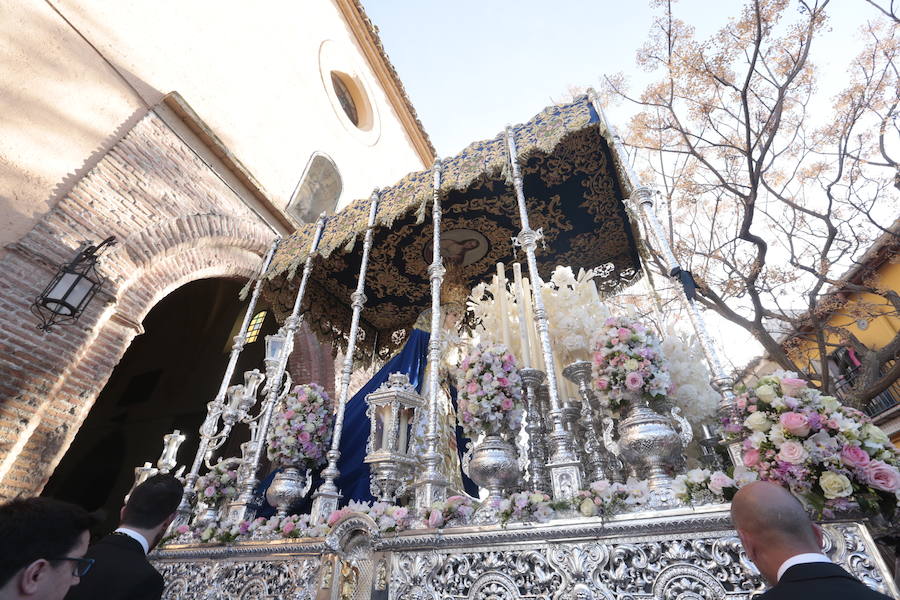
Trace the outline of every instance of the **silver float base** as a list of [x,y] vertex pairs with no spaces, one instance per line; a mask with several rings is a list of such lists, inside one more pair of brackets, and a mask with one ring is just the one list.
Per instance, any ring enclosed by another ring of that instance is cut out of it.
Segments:
[[[508,600],[565,600],[707,598],[745,600],[765,587],[756,569],[746,558],[730,524],[727,505],[713,505],[694,509],[684,508],[616,516],[608,520],[571,518],[541,525],[523,524],[414,531],[381,535],[374,532],[374,523],[366,516],[353,517],[339,524],[325,539],[255,541],[226,546],[171,546],[154,554],[152,560],[167,581],[163,599],[200,598],[247,600],[258,598],[428,600],[485,600],[493,597]],[[865,583],[889,596],[899,595],[864,523],[852,521],[835,521],[824,524],[827,555]]]

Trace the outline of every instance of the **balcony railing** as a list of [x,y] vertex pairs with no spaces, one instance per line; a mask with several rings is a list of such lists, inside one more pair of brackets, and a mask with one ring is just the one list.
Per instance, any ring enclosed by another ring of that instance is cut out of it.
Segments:
[[[871,417],[875,417],[880,414],[900,404],[900,381],[895,381],[891,386],[870,400],[863,406],[857,407]],[[857,367],[850,371],[839,380],[835,385],[835,394],[841,401],[850,406],[856,406],[856,403],[849,399],[849,395],[852,386],[855,381],[859,368]],[[882,374],[892,367],[895,361],[889,361],[881,367]]]

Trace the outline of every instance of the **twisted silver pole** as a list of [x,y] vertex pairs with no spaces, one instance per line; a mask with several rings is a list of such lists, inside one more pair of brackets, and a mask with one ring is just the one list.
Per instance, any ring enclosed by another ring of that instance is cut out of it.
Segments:
[[286,370],[288,359],[292,351],[294,335],[301,322],[299,315],[302,302],[326,221],[326,216],[324,211],[317,220],[316,228],[304,266],[300,284],[291,312],[281,330],[284,336],[284,342],[281,346],[278,357],[278,361],[267,384],[266,398],[262,407],[254,438],[250,443],[249,453],[239,471],[242,475],[239,484],[240,492],[238,496],[229,506],[228,519],[234,523],[251,517],[254,488],[257,484],[257,472],[263,449],[266,443],[266,436],[271,420],[273,410],[281,391],[281,382]]
[[372,193],[367,228],[364,239],[361,261],[356,289],[351,295],[352,317],[347,348],[345,353],[341,377],[341,384],[331,448],[327,454],[328,464],[322,473],[324,480],[313,496],[313,503],[311,511],[311,523],[322,524],[337,507],[341,495],[334,482],[340,474],[337,465],[340,454],[339,447],[342,431],[346,404],[348,400],[360,315],[367,299],[364,293],[365,281],[380,193],[377,189]]
[[440,201],[441,163],[439,158],[434,161],[433,172],[433,260],[428,269],[431,288],[431,331],[429,345],[429,358],[430,368],[428,384],[426,448],[423,458],[423,473],[416,483],[416,507],[422,510],[445,500],[449,483],[439,468],[442,456],[438,451],[438,444],[440,437],[438,418],[439,367],[441,356],[441,346],[442,330],[440,302],[442,282],[445,271],[442,262],[440,243],[441,239],[441,205]]
[[[631,202],[640,212],[648,225],[648,231],[655,242],[655,247],[662,253],[671,274],[680,267],[661,225],[653,210],[653,194],[652,189],[641,184],[630,164],[625,160],[627,155],[624,149],[624,143],[606,119],[605,114],[594,91],[590,89],[589,94],[590,100],[604,126],[610,132],[615,149],[620,158],[620,162],[634,188],[630,197]],[[677,294],[687,311],[692,327],[700,342],[705,357],[713,377],[712,383],[722,396],[718,409],[719,416],[734,421],[739,420],[739,411],[737,407],[733,390],[734,381],[725,370],[709,334],[703,317],[694,301],[688,298],[686,294]],[[736,466],[742,465],[739,446],[733,443],[728,446],[729,455]]]
[[571,432],[566,431],[563,425],[562,408],[559,397],[557,375],[553,367],[554,363],[549,331],[549,325],[540,286],[541,281],[538,270],[535,253],[537,242],[543,235],[531,229],[525,201],[522,176],[518,162],[514,135],[511,128],[507,126],[506,133],[507,148],[522,229],[516,239],[516,243],[524,249],[533,286],[533,309],[543,353],[550,402],[552,427],[550,437],[553,442],[553,449],[547,466],[550,472],[553,494],[556,499],[563,499],[571,496],[581,488],[582,478],[581,465],[574,451]]
[[199,430],[200,438],[198,447],[190,469],[186,476],[183,495],[178,508],[175,527],[186,524],[190,517],[192,503],[196,494],[194,488],[199,477],[199,471],[203,464],[212,438],[217,434],[219,418],[224,409],[224,400],[238,360],[246,342],[246,336],[250,321],[253,317],[260,293],[263,279],[281,239],[276,236],[262,261],[256,282],[238,334],[235,336],[228,363],[215,398],[207,406],[207,415]]

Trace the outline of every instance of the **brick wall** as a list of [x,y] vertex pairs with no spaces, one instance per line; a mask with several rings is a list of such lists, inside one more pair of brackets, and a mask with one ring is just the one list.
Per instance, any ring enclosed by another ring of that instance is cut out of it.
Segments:
[[[191,281],[208,277],[247,278],[253,276],[274,234],[154,112],[149,113],[25,236],[0,258],[0,403],[0,498],[39,492],[68,447],[94,401],[133,338],[142,332],[140,323],[149,310],[168,293]],[[70,261],[82,240],[97,241],[114,234],[119,242],[101,259],[100,270],[109,280],[77,324],[57,327],[51,334],[41,335],[28,308],[61,263]],[[310,366],[306,369],[323,383],[328,380]],[[321,356],[310,348],[308,357]]]

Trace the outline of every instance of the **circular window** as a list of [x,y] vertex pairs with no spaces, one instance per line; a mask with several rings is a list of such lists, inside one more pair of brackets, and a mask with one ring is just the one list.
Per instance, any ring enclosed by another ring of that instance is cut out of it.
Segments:
[[359,113],[349,88],[341,76],[335,72],[331,72],[331,81],[340,104],[346,115],[355,126],[359,127]]

